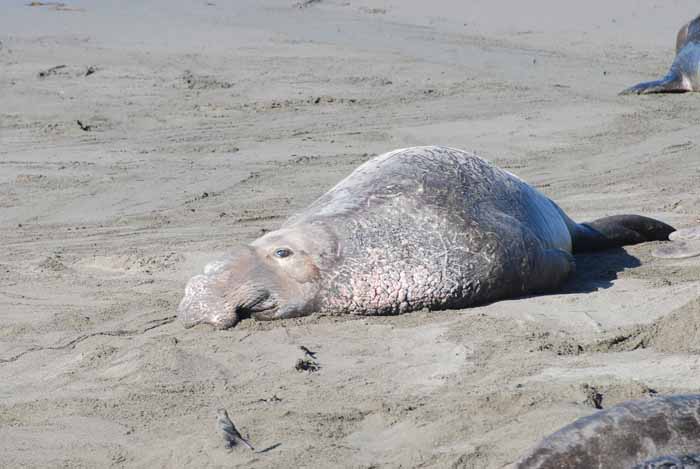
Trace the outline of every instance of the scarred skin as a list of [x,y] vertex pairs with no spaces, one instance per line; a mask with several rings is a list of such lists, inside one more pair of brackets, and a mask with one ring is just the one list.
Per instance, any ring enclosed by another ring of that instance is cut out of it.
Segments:
[[666,76],[658,80],[640,83],[624,90],[620,94],[676,93],[700,90],[700,15],[681,27],[677,35],[676,46],[676,56]]
[[[497,298],[502,291],[522,293],[538,288],[540,275],[550,275],[555,284],[567,277],[571,268],[571,239],[564,220],[553,203],[513,176],[472,155],[456,150],[433,147],[398,151],[372,160],[315,202],[305,211],[289,220],[284,226],[319,225],[332,226],[334,238],[344,240],[334,269],[323,269],[322,289],[331,292],[321,298],[317,308],[334,313],[393,314],[424,308],[460,307]],[[456,212],[449,198],[471,199],[471,203]],[[492,198],[489,191],[498,192],[499,198]],[[553,261],[556,272],[551,272],[549,260]],[[444,174],[448,167],[454,174]]]
[[679,469],[695,467],[692,461],[700,461],[700,395],[680,395],[639,401],[630,401],[578,420],[547,437],[515,465],[515,469],[583,469],[606,468],[635,469]]

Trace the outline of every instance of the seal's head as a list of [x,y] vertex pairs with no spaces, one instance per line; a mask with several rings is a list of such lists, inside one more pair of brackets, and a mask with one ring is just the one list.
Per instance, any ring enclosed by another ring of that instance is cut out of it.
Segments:
[[320,270],[332,256],[333,248],[326,232],[317,226],[308,225],[282,229],[269,233],[250,244],[237,250],[220,260],[209,263],[202,274],[194,277],[187,284],[185,294],[178,308],[178,315],[186,327],[207,323],[222,329],[233,326],[241,319],[251,316],[257,319],[266,320],[302,316],[314,312],[320,281]]

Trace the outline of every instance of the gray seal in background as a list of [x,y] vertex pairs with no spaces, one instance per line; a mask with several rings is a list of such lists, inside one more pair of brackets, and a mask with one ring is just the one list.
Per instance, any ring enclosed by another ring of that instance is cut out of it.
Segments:
[[516,465],[514,469],[586,469],[599,468],[640,469],[672,469],[697,468],[696,462],[700,462],[700,395],[679,395],[639,401],[629,401],[580,419],[547,437]]
[[587,224],[575,224],[553,201],[519,178],[473,154],[453,148],[430,146],[395,150],[369,160],[300,213],[287,220],[280,229],[271,232],[207,265],[203,274],[190,279],[177,313],[186,327],[205,322],[224,329],[247,317],[265,320],[303,316],[319,310],[331,314],[392,315],[427,308],[433,310],[466,307],[527,294],[556,290],[575,269],[572,253],[603,249],[654,240],[666,240],[675,229],[661,222],[637,215],[610,216]]
[[658,80],[640,83],[624,90],[620,94],[676,93],[700,90],[700,15],[681,27],[677,35],[676,46],[676,56],[666,76]]

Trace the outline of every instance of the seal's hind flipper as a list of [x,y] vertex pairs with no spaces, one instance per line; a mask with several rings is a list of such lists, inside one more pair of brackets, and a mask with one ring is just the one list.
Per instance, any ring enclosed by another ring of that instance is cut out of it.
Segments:
[[619,93],[620,95],[637,94],[666,93],[682,93],[692,91],[692,89],[679,73],[672,73],[659,80],[643,82],[628,88]]
[[617,215],[599,219],[589,223],[578,224],[575,231],[572,235],[573,241],[573,249],[574,253],[600,250],[652,241],[668,240],[669,235],[674,232],[674,228],[660,221],[650,218],[637,215]]

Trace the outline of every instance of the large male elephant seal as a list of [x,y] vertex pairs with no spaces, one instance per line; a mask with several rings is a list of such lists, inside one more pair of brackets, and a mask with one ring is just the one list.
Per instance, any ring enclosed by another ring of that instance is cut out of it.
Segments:
[[535,292],[542,292],[558,288],[575,268],[571,252],[602,249],[653,240],[665,240],[674,229],[659,221],[635,215],[612,216],[586,224],[576,224],[553,202],[520,179],[473,154],[450,148],[431,146],[395,150],[366,162],[305,210],[286,221],[280,229],[267,234],[227,256],[206,266],[203,274],[190,279],[177,313],[187,327],[204,322],[223,329],[250,315],[258,319],[290,318],[320,311],[337,314],[387,315],[422,309],[459,308]]
[[700,15],[682,27],[677,34],[676,47],[676,56],[666,76],[659,80],[640,83],[624,90],[619,94],[675,93],[700,90]]
[[591,469],[595,468],[638,469],[687,469],[700,467],[700,395],[680,395],[640,401],[630,401],[578,420],[546,438],[516,465],[514,469]]

